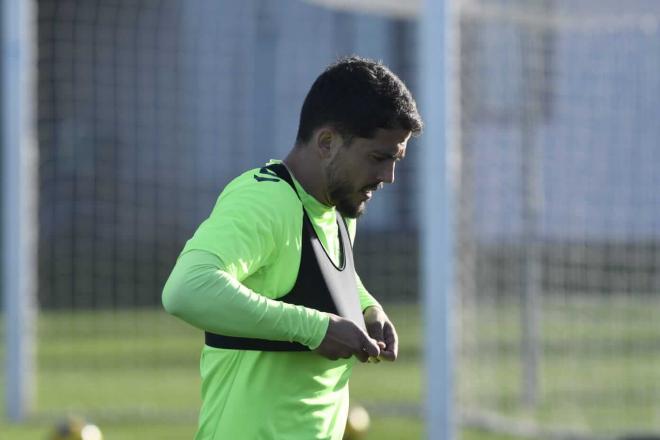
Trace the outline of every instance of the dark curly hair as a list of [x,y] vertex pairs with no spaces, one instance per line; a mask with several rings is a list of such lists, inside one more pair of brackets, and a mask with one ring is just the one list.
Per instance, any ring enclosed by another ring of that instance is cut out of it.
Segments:
[[411,131],[415,136],[422,132],[423,123],[411,94],[403,82],[382,63],[356,56],[352,56],[340,59],[329,67],[315,80],[303,103],[296,142],[300,144],[309,141],[314,130],[325,124],[331,124],[346,140],[348,144],[353,137],[373,138],[376,129],[403,129]]

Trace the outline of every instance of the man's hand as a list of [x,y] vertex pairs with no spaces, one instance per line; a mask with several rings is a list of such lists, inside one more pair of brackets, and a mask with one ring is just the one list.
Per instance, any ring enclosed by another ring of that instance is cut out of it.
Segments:
[[379,347],[376,341],[371,338],[360,328],[352,321],[333,314],[329,314],[330,318],[329,324],[324,339],[315,351],[321,355],[329,359],[334,360],[341,358],[349,358],[354,355],[362,362],[366,362],[371,357],[378,357],[380,353]]
[[394,326],[383,310],[377,306],[370,306],[363,313],[366,326],[369,335],[378,342],[381,349],[378,359],[392,361],[396,360],[398,353],[398,336]]

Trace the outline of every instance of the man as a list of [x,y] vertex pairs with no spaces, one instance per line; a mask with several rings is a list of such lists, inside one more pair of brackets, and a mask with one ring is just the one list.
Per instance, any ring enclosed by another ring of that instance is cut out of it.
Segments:
[[342,439],[348,410],[348,382],[354,361],[396,360],[398,346],[395,328],[377,301],[367,292],[354,270],[352,250],[356,218],[362,214],[374,191],[394,181],[395,162],[404,157],[409,137],[420,132],[423,125],[412,96],[403,83],[382,64],[352,56],[329,66],[314,82],[303,104],[296,144],[284,161],[272,161],[262,168],[250,170],[233,180],[222,192],[212,212],[186,244],[163,290],[163,305],[168,312],[205,331],[205,344],[201,356],[202,401],[196,440],[243,439]]

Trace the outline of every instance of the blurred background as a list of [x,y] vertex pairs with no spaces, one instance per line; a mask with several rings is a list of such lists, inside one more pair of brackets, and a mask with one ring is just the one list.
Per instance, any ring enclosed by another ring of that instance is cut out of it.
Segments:
[[[397,171],[397,182],[379,193],[358,225],[356,266],[367,288],[384,304],[401,334],[401,357],[395,364],[359,365],[351,381],[352,400],[368,409],[372,423],[366,439],[414,439],[425,435],[425,347],[436,335],[423,335],[420,248],[425,239],[420,209],[441,202],[422,197],[424,150],[444,147],[448,163],[452,278],[451,299],[453,328],[453,350],[446,358],[455,373],[451,399],[458,438],[492,440],[522,438],[589,439],[660,435],[660,266],[660,2],[649,0],[450,0],[446,22],[429,23],[425,13],[432,2],[255,0],[39,0],[32,3],[35,155],[32,173],[38,201],[31,212],[36,233],[34,279],[35,327],[33,393],[21,423],[11,423],[6,399],[0,424],[0,439],[44,439],[60,418],[73,413],[93,420],[109,440],[193,438],[200,401],[198,363],[204,335],[167,315],[160,306],[161,289],[183,245],[209,213],[223,186],[239,173],[285,155],[294,143],[300,106],[315,77],[339,56],[354,54],[381,60],[406,82],[421,105],[422,117],[434,98],[419,80],[432,61],[427,45],[446,61],[447,121],[426,120],[427,124],[444,124],[449,136],[443,145],[414,139]],[[420,31],[424,19],[427,27],[442,27],[451,38],[446,54]],[[4,305],[0,358],[8,365],[8,317]],[[0,276],[7,280],[11,267],[5,259]],[[24,147],[4,143],[4,152]]]

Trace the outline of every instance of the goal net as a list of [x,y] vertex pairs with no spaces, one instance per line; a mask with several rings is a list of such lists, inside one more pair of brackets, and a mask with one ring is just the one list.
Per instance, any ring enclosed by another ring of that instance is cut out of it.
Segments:
[[457,206],[454,218],[458,323],[457,399],[464,424],[480,429],[538,438],[574,438],[660,431],[660,322],[657,318],[660,304],[660,142],[660,6],[657,2],[460,0],[454,3],[459,36],[454,76],[458,97],[453,111],[458,145],[454,155]]
[[[415,53],[403,49],[415,43],[415,25],[403,10],[348,7],[331,2],[178,0],[35,0],[36,85],[38,150],[38,209],[32,212],[38,227],[37,334],[36,351],[35,401],[29,413],[40,432],[25,435],[45,437],[45,426],[71,412],[97,422],[108,438],[131,438],[133,425],[145,438],[192,438],[200,405],[199,362],[204,334],[166,314],[161,305],[161,290],[184,244],[210,212],[223,186],[240,173],[286,155],[294,144],[302,99],[318,74],[339,57],[355,54],[383,61],[415,90]],[[360,224],[355,261],[366,287],[386,306],[403,337],[414,342],[406,348],[412,355],[393,369],[357,367],[351,396],[369,411],[377,439],[394,425],[413,433],[423,430],[419,409],[421,360],[413,336],[420,329],[417,311],[414,197],[414,158],[399,166],[396,184],[377,195]],[[383,382],[396,384],[394,393],[380,387]]]

